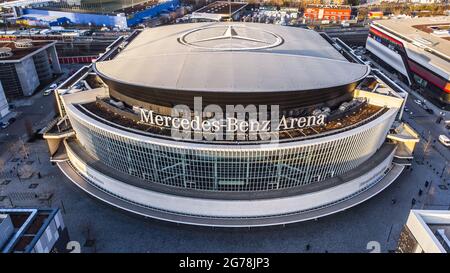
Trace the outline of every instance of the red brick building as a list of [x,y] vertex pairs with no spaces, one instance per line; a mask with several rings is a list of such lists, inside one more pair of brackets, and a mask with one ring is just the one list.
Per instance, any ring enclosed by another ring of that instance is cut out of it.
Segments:
[[312,4],[307,6],[304,13],[304,17],[309,20],[314,21],[320,21],[325,20],[334,21],[338,22],[346,20],[350,20],[351,14],[351,7],[347,5],[316,5]]

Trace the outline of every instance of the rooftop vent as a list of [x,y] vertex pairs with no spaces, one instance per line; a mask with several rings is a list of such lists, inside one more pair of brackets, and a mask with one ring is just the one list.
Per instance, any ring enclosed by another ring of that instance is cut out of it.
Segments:
[[433,44],[433,42],[427,39],[421,37],[417,37],[415,38],[414,39],[413,44],[418,45],[416,46],[422,47],[426,45],[427,46],[432,46]]
[[433,34],[437,35],[438,36],[449,36],[450,34],[450,29],[435,29],[437,30],[433,30]]
[[12,50],[11,48],[7,47],[0,47],[0,59],[2,59],[10,57],[13,55]]
[[30,39],[19,39],[15,41],[14,40],[15,47],[18,48],[28,48],[33,46],[32,40]]

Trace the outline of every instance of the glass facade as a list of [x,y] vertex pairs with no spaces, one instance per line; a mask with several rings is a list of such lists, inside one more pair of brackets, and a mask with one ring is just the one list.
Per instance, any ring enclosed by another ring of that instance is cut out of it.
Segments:
[[21,84],[17,74],[16,68],[14,63],[3,63],[1,64],[0,65],[0,81],[3,87],[5,94],[6,98],[11,99],[23,96],[23,92]]
[[159,1],[134,0],[61,0],[63,1],[46,3],[46,7],[62,9],[71,10],[88,11],[100,13],[107,13],[115,11],[129,7],[136,7],[141,9],[145,6],[157,4]]
[[370,30],[368,36],[369,37],[382,44],[392,50],[398,54],[403,53],[404,51],[403,46],[393,41],[388,39],[388,36],[383,36],[374,32],[376,31],[373,29]]
[[388,111],[376,119],[360,127],[325,138],[320,138],[310,141],[294,141],[276,148],[265,146],[210,145],[206,148],[200,144],[167,141],[163,143],[154,138],[138,135],[131,137],[108,125],[97,121],[81,112],[71,105],[67,111],[78,140],[90,155],[113,169],[150,182],[163,184],[168,186],[209,191],[263,191],[295,187],[320,182],[328,178],[345,173],[357,167],[374,154],[384,141],[397,111]]

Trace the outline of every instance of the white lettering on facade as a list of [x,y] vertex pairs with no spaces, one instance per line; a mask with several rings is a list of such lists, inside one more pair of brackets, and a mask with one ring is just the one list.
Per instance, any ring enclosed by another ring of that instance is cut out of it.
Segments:
[[[140,121],[143,123],[163,127],[188,130],[198,130],[211,132],[218,131],[221,126],[219,120],[211,119],[212,120],[207,119],[200,122],[200,118],[196,116],[191,120],[184,118],[165,116],[154,113],[154,111],[144,109],[140,109]],[[222,125],[228,132],[251,132],[262,131],[267,132],[270,130],[271,120],[261,120],[263,121],[253,120],[247,121],[232,117],[226,118],[226,125]],[[316,116],[311,116],[295,118],[287,118],[282,115],[277,128],[279,130],[284,130],[298,128],[306,128],[316,126],[320,126],[325,124],[325,115],[320,115]]]

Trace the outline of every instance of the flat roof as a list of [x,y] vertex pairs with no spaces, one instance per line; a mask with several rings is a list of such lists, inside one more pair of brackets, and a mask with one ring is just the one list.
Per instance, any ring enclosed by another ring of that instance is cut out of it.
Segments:
[[[439,237],[445,236],[447,239],[450,238],[450,223],[444,223],[440,224],[428,224],[429,228],[431,229],[434,234],[438,234],[441,236]],[[447,248],[450,247],[450,246],[447,246]]]
[[248,5],[246,4],[248,3],[240,2],[233,2],[219,1],[215,1],[193,12],[200,13],[205,13],[216,14],[229,15],[230,13],[230,7],[231,9],[231,14],[233,14]]
[[128,15],[135,12],[140,11],[150,6],[158,4],[159,0],[136,0],[130,1],[118,0],[96,1],[88,0],[90,1],[82,0],[82,6],[70,6],[63,2],[53,2],[49,5],[42,7],[38,5],[34,5],[32,9],[48,10],[86,14],[116,15],[119,13],[125,13]]
[[406,224],[407,226],[414,236],[416,240],[425,252],[433,252],[450,253],[450,211],[446,210],[411,210]]
[[349,5],[336,5],[318,4],[309,4],[308,3],[307,8],[313,8],[328,9],[332,9],[347,10],[351,10],[351,6]]
[[[378,20],[373,22],[374,26],[379,26],[397,35],[401,38],[408,41],[409,43],[418,45],[418,47],[410,48],[408,49],[413,49],[415,48],[421,51],[424,59],[445,70],[449,73],[450,71],[450,62],[448,61],[450,58],[450,16],[440,16],[438,17],[426,17],[416,18],[398,19]],[[439,54],[443,55],[443,57],[435,55],[428,52],[424,52],[419,46],[424,46]]]
[[206,23],[180,24],[147,29],[140,34],[121,52],[114,59],[95,63],[95,68],[100,75],[109,79],[131,85],[162,89],[215,92],[269,92],[311,90],[346,85],[363,79],[371,70],[368,66],[349,62],[330,44],[315,31],[300,28],[272,25],[231,22],[229,23]]
[[47,219],[52,219],[58,211],[60,209],[44,209],[34,208],[30,209],[14,208],[0,208],[0,215],[9,215],[14,229],[12,237],[8,240],[0,251],[0,252],[26,252],[30,251],[36,242],[35,238],[40,237],[47,227],[49,222]]
[[19,60],[26,56],[36,52],[41,49],[46,47],[57,42],[53,41],[44,41],[32,40],[32,46],[30,47],[24,48],[20,48],[16,47],[15,41],[0,41],[0,48],[2,48],[6,47],[11,49],[12,55],[13,56],[8,57],[0,58],[0,63],[4,62],[5,61],[14,61]]
[[433,26],[450,26],[450,16],[440,16],[438,17],[426,17],[414,18],[398,19],[378,20],[373,23],[376,25],[380,25],[404,36],[411,40],[420,42],[422,38],[430,42],[427,46],[448,56],[450,56],[450,33],[443,35],[439,35],[433,32]]

